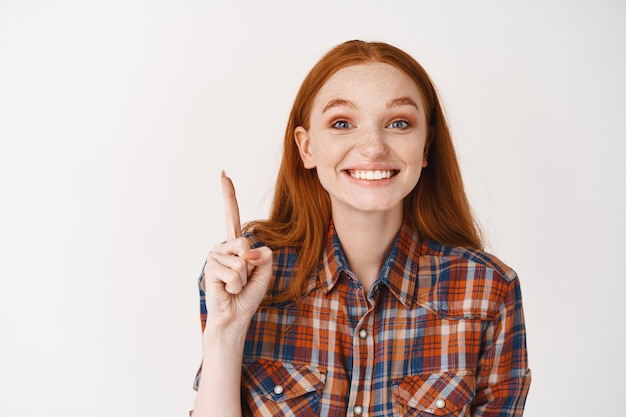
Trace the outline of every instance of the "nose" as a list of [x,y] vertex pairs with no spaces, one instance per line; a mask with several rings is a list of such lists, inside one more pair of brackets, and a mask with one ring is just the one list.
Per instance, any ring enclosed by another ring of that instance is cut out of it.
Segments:
[[369,159],[374,160],[384,155],[388,152],[388,147],[383,129],[378,127],[370,127],[364,134],[359,146],[359,150],[361,154]]

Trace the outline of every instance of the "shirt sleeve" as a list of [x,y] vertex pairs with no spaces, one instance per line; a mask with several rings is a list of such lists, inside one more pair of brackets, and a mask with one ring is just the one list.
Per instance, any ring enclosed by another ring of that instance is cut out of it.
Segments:
[[522,416],[531,381],[531,373],[528,367],[526,343],[526,334],[519,281],[516,277],[510,283],[503,302],[496,318],[488,323],[483,334],[481,354],[478,365],[476,379],[476,394],[472,406],[472,416],[479,417],[505,417]]
[[[207,310],[206,308],[205,293],[205,289],[204,274],[202,271],[198,280],[199,299],[200,305],[200,317],[201,329],[203,333],[206,325]],[[195,376],[193,385],[193,389],[197,391],[201,375],[202,367],[201,364]]]

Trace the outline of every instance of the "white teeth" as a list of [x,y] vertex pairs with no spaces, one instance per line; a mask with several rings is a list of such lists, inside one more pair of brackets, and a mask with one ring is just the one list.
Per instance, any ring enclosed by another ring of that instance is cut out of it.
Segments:
[[373,171],[367,170],[351,170],[350,173],[351,176],[358,179],[371,180],[376,180],[387,179],[391,177],[394,171],[388,170],[377,170]]

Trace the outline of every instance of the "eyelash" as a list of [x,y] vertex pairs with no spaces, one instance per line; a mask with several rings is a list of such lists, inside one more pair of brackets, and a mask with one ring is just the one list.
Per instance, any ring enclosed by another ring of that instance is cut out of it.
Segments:
[[[339,129],[346,129],[350,127],[351,127],[351,125],[348,121],[344,120],[337,120],[330,125],[333,127]],[[347,126],[341,126],[343,127],[337,126],[340,124],[344,124]]]
[[411,125],[408,121],[404,120],[396,120],[392,122],[386,127],[390,127],[393,125],[397,123],[403,123],[403,126],[398,128],[401,129],[405,129],[411,126]]
[[[348,121],[342,120],[337,120],[330,125],[333,127],[339,129],[346,129],[353,126]],[[396,128],[401,129],[405,129],[411,126],[411,124],[406,120],[395,120],[385,127],[391,127],[395,124],[397,123],[401,123],[404,125],[400,127],[396,127]],[[339,126],[340,124],[345,126]]]

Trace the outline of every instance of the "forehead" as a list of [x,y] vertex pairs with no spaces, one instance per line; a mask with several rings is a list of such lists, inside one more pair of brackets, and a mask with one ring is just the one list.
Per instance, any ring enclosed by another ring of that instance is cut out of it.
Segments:
[[413,97],[416,101],[423,102],[422,95],[417,85],[410,76],[403,71],[389,64],[377,62],[361,64],[346,67],[339,70],[328,79],[319,90],[314,101],[325,101],[329,99],[344,98],[374,98],[378,97],[387,99],[405,96]]

